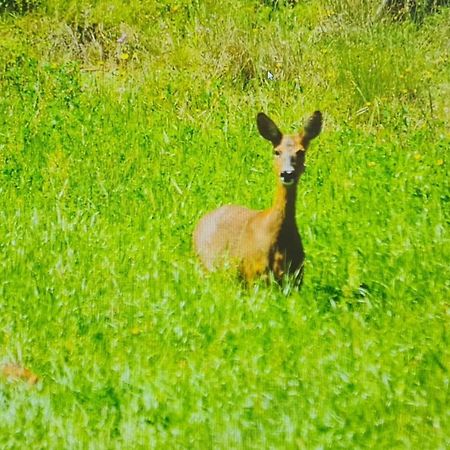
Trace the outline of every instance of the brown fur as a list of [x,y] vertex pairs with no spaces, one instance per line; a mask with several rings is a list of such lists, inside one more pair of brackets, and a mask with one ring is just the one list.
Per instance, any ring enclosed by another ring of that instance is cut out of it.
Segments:
[[10,363],[8,364],[4,364],[1,368],[1,374],[7,379],[12,381],[21,380],[26,382],[32,385],[36,384],[38,381],[38,376],[30,371],[30,370],[17,364]]
[[[195,229],[193,237],[195,249],[205,267],[209,270],[213,270],[227,261],[235,263],[244,279],[249,282],[262,275],[267,275],[270,271],[279,282],[287,274],[294,275],[297,280],[301,280],[304,258],[304,251],[296,223],[295,212],[296,193],[298,181],[304,170],[305,153],[310,141],[320,133],[322,122],[321,112],[314,112],[301,134],[283,136],[274,123],[261,112],[258,116],[258,127],[261,134],[273,143],[275,156],[275,170],[278,176],[275,199],[271,208],[261,211],[252,210],[242,206],[232,205],[223,206],[203,216]],[[286,168],[295,172],[291,186],[284,184],[281,180],[282,175],[287,173]]]

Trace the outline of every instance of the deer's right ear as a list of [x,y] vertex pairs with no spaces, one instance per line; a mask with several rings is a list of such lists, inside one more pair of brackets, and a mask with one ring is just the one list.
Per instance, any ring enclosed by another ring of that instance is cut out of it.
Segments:
[[276,147],[279,145],[282,139],[282,134],[278,128],[272,120],[268,116],[261,112],[257,116],[257,123],[258,129],[261,135],[266,139],[272,142],[273,146]]
[[323,121],[322,113],[319,111],[315,111],[312,115],[307,121],[304,128],[302,135],[302,144],[305,149],[309,146],[310,141],[319,135],[322,129],[322,125]]

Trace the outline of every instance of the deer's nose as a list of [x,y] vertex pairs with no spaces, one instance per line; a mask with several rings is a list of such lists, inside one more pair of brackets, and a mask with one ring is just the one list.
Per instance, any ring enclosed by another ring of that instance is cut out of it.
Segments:
[[286,170],[281,172],[280,177],[283,184],[288,185],[292,184],[295,180],[295,171],[293,170]]

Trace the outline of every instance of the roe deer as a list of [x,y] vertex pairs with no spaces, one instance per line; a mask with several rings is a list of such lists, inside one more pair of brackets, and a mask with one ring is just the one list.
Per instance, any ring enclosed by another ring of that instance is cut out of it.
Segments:
[[295,205],[298,180],[305,169],[305,153],[311,140],[318,136],[322,127],[322,114],[317,110],[308,120],[303,130],[298,134],[284,136],[272,120],[263,113],[257,114],[257,124],[260,134],[273,144],[275,169],[277,176],[277,187],[274,201],[271,208],[261,211],[252,210],[242,206],[232,205],[223,206],[203,216],[196,227],[193,237],[195,249],[206,269],[212,270],[228,259],[236,263],[244,280],[250,282],[260,275],[266,276],[271,271],[278,282],[286,275],[293,275],[295,284],[301,283],[303,273],[304,251],[296,222]]

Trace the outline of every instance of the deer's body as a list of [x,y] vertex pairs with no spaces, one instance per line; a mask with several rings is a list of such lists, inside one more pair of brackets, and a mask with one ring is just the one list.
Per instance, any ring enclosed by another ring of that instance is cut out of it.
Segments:
[[260,276],[271,272],[278,281],[286,275],[293,275],[297,280],[301,280],[304,258],[304,252],[295,217],[296,192],[298,180],[304,169],[305,152],[310,140],[320,133],[322,120],[320,112],[316,112],[310,119],[303,133],[298,135],[283,136],[274,123],[261,112],[258,116],[258,127],[261,134],[272,142],[276,158],[275,167],[278,175],[278,180],[275,198],[271,208],[262,211],[258,211],[235,205],[223,206],[205,215],[198,224],[194,232],[194,247],[205,267],[209,270],[213,270],[228,261],[237,265],[242,276],[247,281],[251,281]]
[[295,273],[301,269],[304,259],[304,251],[294,217],[288,218],[291,213],[284,208],[283,190],[279,189],[277,197],[278,207],[262,211],[256,211],[241,206],[233,205],[223,206],[204,216],[199,223],[194,234],[194,240],[197,251],[203,263],[208,270],[212,270],[226,260],[235,261],[244,279],[249,281],[270,271],[279,280],[286,273]]

